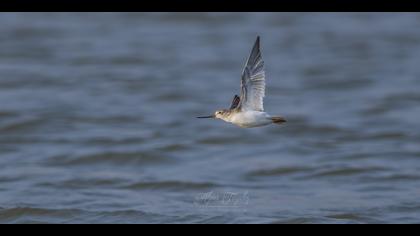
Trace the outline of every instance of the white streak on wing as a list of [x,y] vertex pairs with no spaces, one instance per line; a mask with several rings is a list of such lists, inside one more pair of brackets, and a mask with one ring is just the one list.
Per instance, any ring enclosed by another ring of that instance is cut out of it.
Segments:
[[240,109],[246,110],[263,111],[263,99],[265,95],[265,81],[264,62],[261,55],[259,42],[260,41],[258,36],[250,55],[248,59],[242,74],[241,85],[241,100]]

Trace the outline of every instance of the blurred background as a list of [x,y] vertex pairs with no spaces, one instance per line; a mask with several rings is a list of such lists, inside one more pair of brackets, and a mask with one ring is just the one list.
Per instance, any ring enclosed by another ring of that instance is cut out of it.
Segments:
[[[405,13],[114,13],[0,13],[0,223],[392,223],[420,223],[420,135],[419,131],[420,101],[420,15]],[[242,129],[221,121],[195,119],[199,115],[209,115],[216,109],[229,107],[233,94],[238,94],[242,68],[257,35],[261,36],[262,52],[266,65],[267,84],[265,106],[267,113],[285,116],[289,123],[253,129]]]

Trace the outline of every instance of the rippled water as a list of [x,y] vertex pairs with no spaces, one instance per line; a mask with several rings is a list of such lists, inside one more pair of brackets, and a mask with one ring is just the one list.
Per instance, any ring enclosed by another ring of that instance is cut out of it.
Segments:
[[[217,13],[209,14],[177,13],[119,14],[29,13],[23,14],[1,13],[0,21],[0,223],[392,223],[420,223],[420,135],[419,131],[420,95],[420,19],[420,14],[286,13]],[[229,105],[234,93],[239,93],[240,72],[257,34],[261,35],[263,56],[266,62],[268,86],[265,107],[269,113],[285,116],[289,122],[282,126],[272,126],[254,129],[241,129],[221,121],[199,120],[194,117]]]

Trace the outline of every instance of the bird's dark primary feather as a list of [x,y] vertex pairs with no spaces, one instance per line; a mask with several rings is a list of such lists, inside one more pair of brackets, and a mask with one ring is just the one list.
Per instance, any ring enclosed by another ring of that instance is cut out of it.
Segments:
[[240,102],[240,97],[237,95],[235,95],[232,101],[230,109],[232,110],[238,107],[238,106]]

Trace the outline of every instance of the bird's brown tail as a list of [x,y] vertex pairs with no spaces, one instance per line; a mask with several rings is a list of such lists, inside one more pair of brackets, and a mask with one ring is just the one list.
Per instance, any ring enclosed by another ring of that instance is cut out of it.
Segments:
[[279,125],[283,123],[287,122],[285,118],[278,116],[274,116],[276,117],[270,117],[270,118],[274,124],[279,124]]

